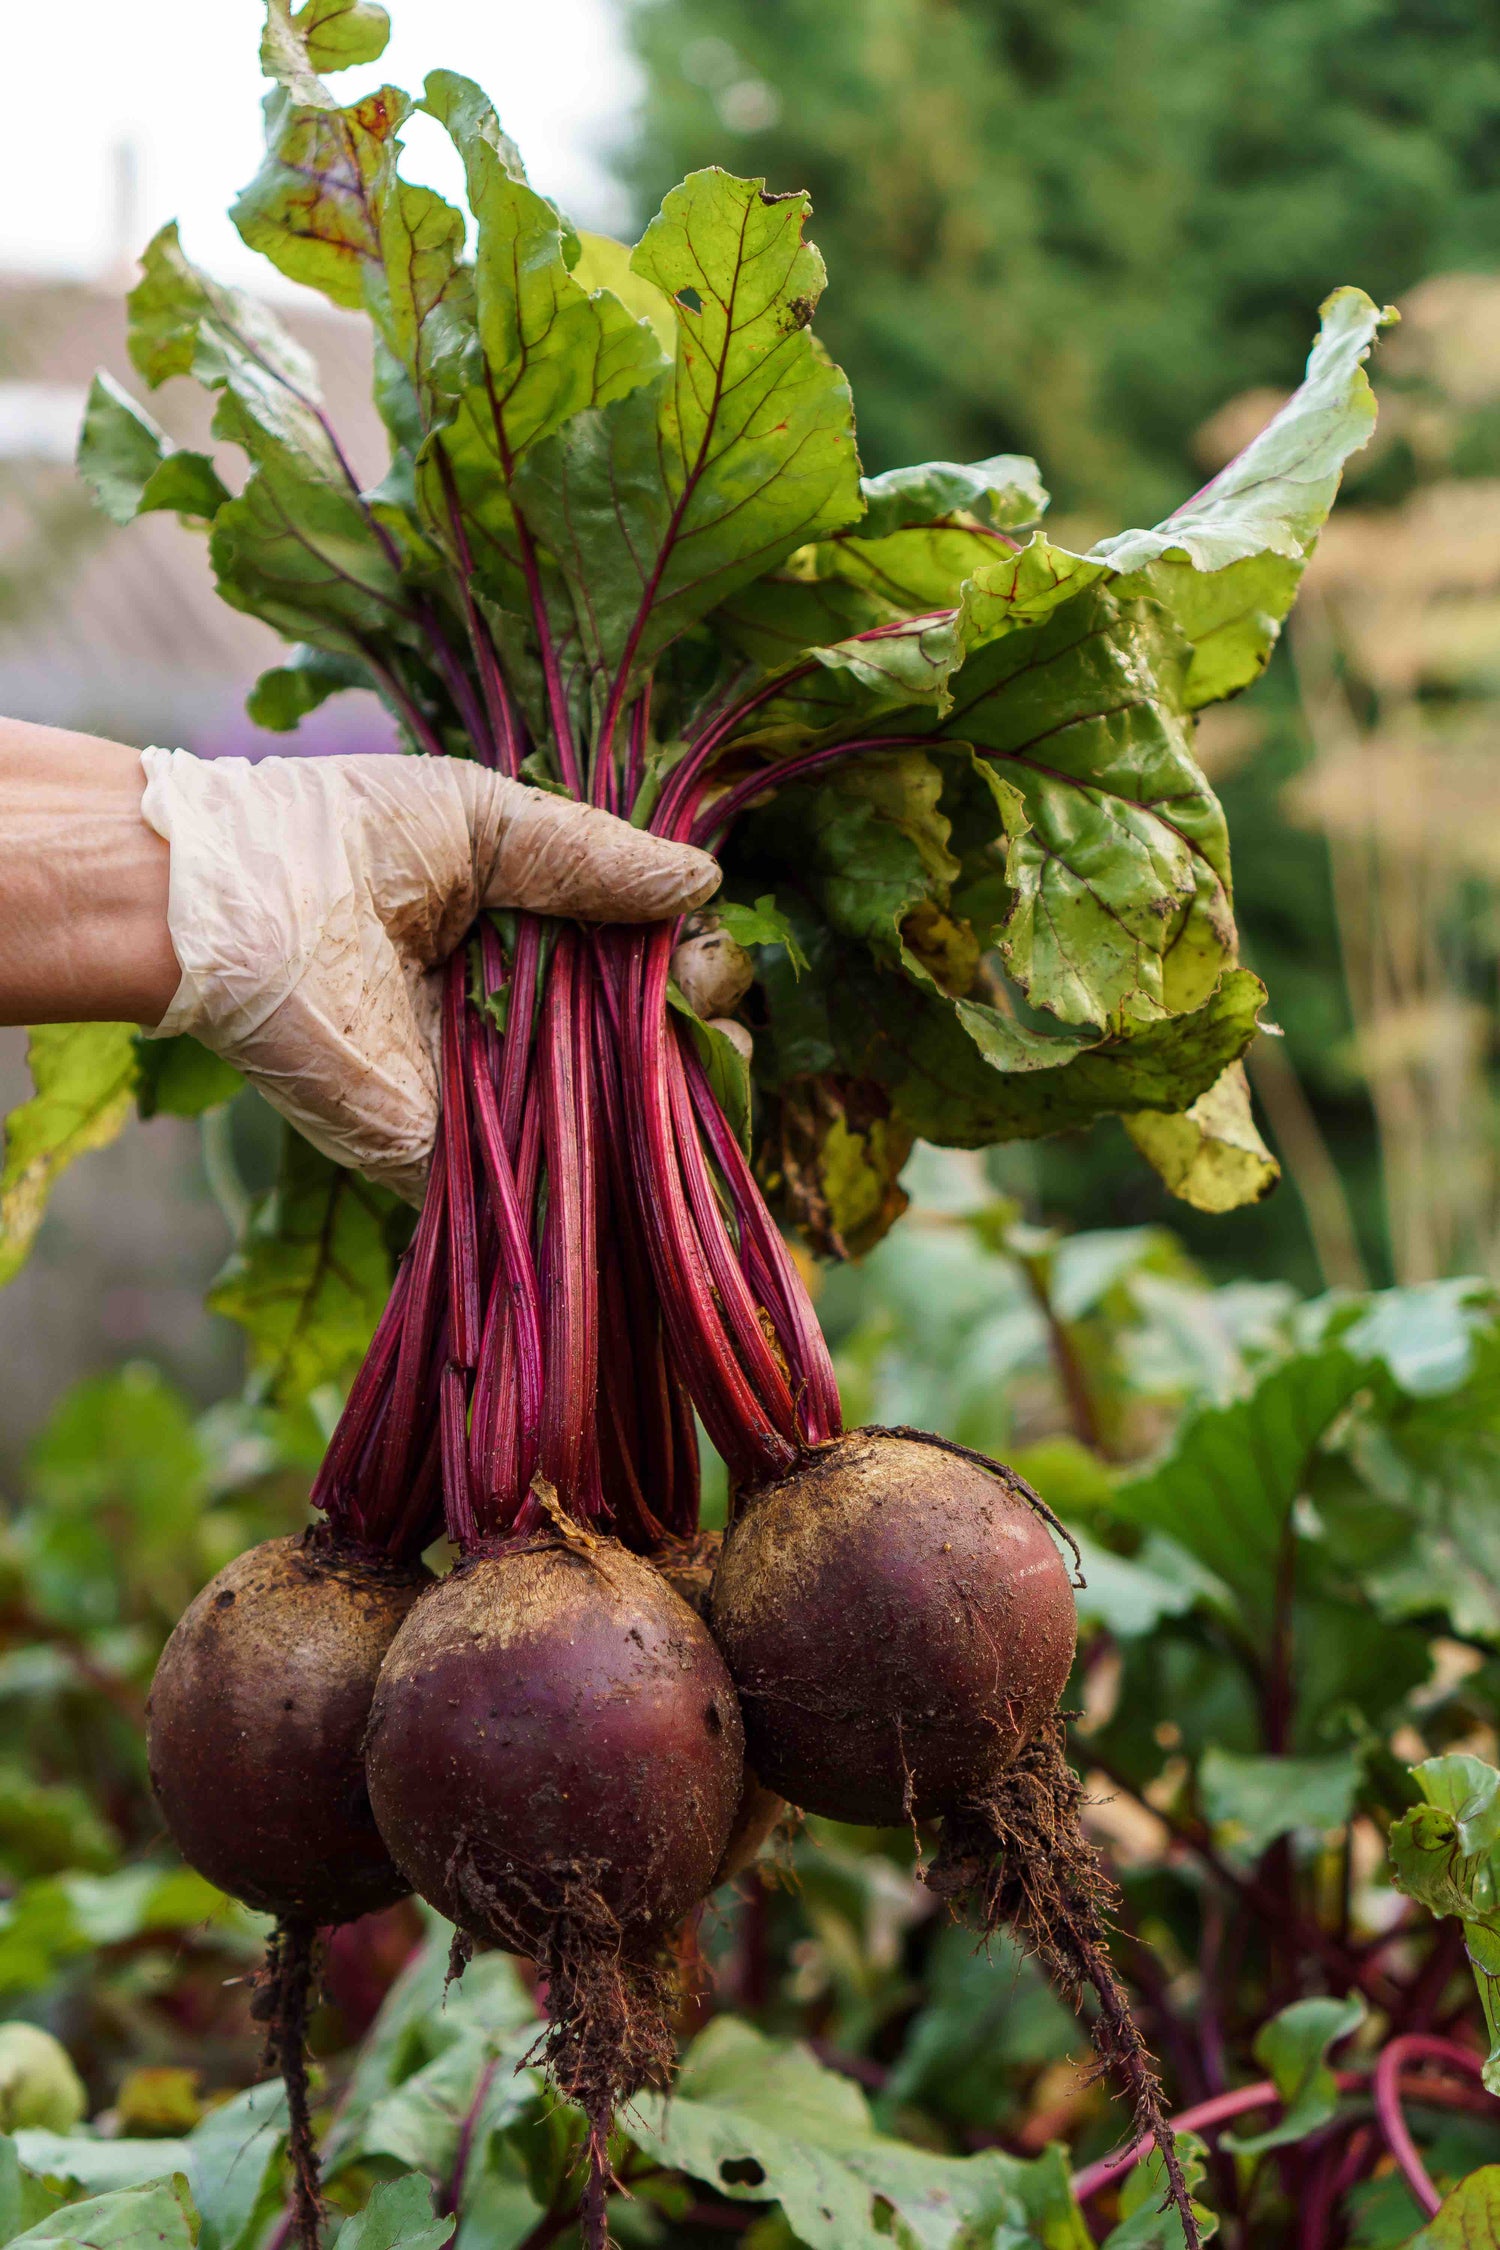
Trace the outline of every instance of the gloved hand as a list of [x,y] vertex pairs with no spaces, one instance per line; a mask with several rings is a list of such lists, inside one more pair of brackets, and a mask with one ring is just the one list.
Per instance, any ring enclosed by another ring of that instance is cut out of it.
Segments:
[[183,978],[153,1037],[187,1032],[232,1064],[318,1149],[419,1203],[436,1135],[441,964],[483,906],[511,907],[599,922],[652,921],[694,908],[716,888],[720,872],[709,854],[653,837],[605,814],[460,761],[381,756],[199,760],[184,751],[146,750],[143,818],[169,845],[168,929]]

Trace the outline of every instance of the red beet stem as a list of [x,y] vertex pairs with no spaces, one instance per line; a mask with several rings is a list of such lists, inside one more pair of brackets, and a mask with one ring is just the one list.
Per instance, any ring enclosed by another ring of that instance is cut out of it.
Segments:
[[319,1468],[311,1493],[312,1504],[325,1512],[331,1529],[363,1543],[378,1544],[378,1526],[367,1509],[359,1469],[387,1407],[389,1384],[400,1346],[410,1275],[410,1260],[403,1258],[388,1299]]
[[595,1178],[588,1040],[590,1013],[581,1003],[579,986],[588,972],[577,932],[566,926],[559,933],[550,966],[542,1013],[540,1052],[548,1197],[542,1272],[547,1377],[541,1422],[540,1467],[572,1514],[597,1515],[599,1503],[594,1417],[597,1383],[597,1296]]
[[441,1283],[440,1264],[445,1246],[446,1182],[445,1141],[438,1135],[427,1190],[411,1250],[407,1312],[403,1324],[389,1406],[384,1421],[375,1506],[381,1521],[397,1520],[406,1502],[415,1448],[426,1439],[417,1415],[437,1317]]
[[707,788],[706,778],[691,795],[684,793],[669,830],[653,818],[652,827],[707,848],[723,834],[747,807],[760,798],[858,753],[926,746],[930,738],[921,736],[891,736],[831,744],[778,765],[759,768],[727,790],[696,817],[698,805]]
[[841,1433],[842,1413],[834,1368],[816,1314],[788,1245],[770,1217],[739,1141],[713,1093],[702,1060],[690,1041],[679,1042],[700,1131],[728,1189],[740,1233],[740,1253],[751,1287],[757,1290],[770,1313],[796,1388],[803,1439],[816,1445]]
[[724,1218],[700,1141],[682,1060],[682,1040],[673,1024],[663,1044],[671,1115],[689,1206],[722,1318],[745,1371],[766,1414],[783,1437],[795,1444],[797,1436],[796,1412],[786,1376],[767,1341],[756,1306],[724,1224]]
[[528,1223],[505,1142],[496,1095],[487,1074],[480,1072],[473,1081],[475,1124],[499,1240],[495,1293],[504,1297],[513,1329],[512,1346],[516,1378],[515,1407],[518,1426],[518,1470],[523,1486],[528,1484],[536,1465],[543,1406],[543,1353],[539,1287],[530,1243]]
[[796,1451],[763,1410],[729,1346],[684,1191],[672,1127],[667,1066],[666,990],[673,931],[668,927],[647,933],[631,932],[627,939],[624,1019],[631,1043],[623,1059],[627,1122],[635,1182],[649,1254],[675,1358],[712,1442],[740,1481],[758,1481],[788,1472]]
[[472,556],[451,463],[440,440],[434,448],[458,567],[456,573],[464,605],[466,628],[480,681],[488,725],[489,756],[484,762],[497,765],[512,778],[518,777],[520,768],[519,728],[514,708],[501,671],[489,630],[478,609],[473,590],[474,578]]
[[450,1346],[452,1362],[469,1371],[477,1360],[480,1322],[479,1253],[468,1098],[469,1058],[466,949],[461,948],[450,958],[445,977],[443,1008],[441,1133],[445,1154]]

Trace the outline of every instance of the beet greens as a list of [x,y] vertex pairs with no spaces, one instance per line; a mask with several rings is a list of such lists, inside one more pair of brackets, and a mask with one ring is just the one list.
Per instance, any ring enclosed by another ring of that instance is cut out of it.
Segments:
[[[423,1219],[320,1479],[319,1498],[380,1545],[446,1492],[459,1535],[524,1526],[538,1469],[581,1517],[606,1517],[640,1547],[695,1522],[693,1405],[737,1479],[771,1475],[840,1425],[832,1369],[764,1193],[823,1250],[867,1247],[901,1207],[896,1177],[915,1136],[970,1146],[1119,1113],[1177,1191],[1222,1207],[1270,1184],[1236,1072],[1264,994],[1237,962],[1224,821],[1190,750],[1193,711],[1248,684],[1265,660],[1349,451],[1367,438],[1374,406],[1360,365],[1382,316],[1357,290],[1331,298],[1305,385],[1254,445],[1163,526],[1070,555],[1037,529],[1046,498],[1028,461],[935,464],[861,481],[847,385],[809,333],[824,269],[802,233],[809,201],[708,169],[673,191],[636,251],[578,232],[532,187],[488,100],[465,78],[434,72],[418,104],[390,86],[342,106],[318,74],[379,56],[380,10],[272,3],[265,37],[268,155],[234,210],[242,236],[287,275],[370,317],[390,471],[363,490],[320,403],[315,368],[265,308],[197,272],[169,226],[150,244],[131,304],[131,356],[151,384],[187,373],[217,394],[214,431],[249,456],[249,477],[232,495],[207,456],[171,449],[138,407],[101,378],[92,399],[82,463],[114,514],[165,507],[207,524],[219,592],[299,644],[250,698],[259,722],[285,728],[342,686],[373,686],[416,751],[469,756],[720,851],[728,878],[718,920],[754,948],[755,1108],[741,1046],[672,1005],[672,933],[571,932],[514,919],[475,938],[466,995],[455,969],[445,1015],[445,1118]],[[398,171],[401,126],[417,107],[445,126],[463,160],[473,221]]]

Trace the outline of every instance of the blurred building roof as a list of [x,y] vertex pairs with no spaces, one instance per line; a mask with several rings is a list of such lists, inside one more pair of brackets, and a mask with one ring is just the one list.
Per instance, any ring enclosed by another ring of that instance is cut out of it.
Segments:
[[[260,671],[281,660],[285,646],[270,629],[221,603],[214,592],[203,537],[168,515],[153,515],[121,531],[100,515],[72,468],[73,447],[89,381],[104,366],[142,402],[176,441],[213,450],[230,485],[243,481],[243,462],[235,449],[211,445],[208,402],[193,383],[177,380],[151,395],[132,370],[125,347],[124,279],[111,287],[0,275],[0,712],[112,734],[128,740],[164,740],[207,752],[380,747],[392,731],[372,696],[338,698],[289,739],[258,734],[243,716],[243,696]],[[373,481],[383,470],[387,450],[370,399],[370,342],[364,322],[307,298],[278,310],[321,367],[328,409],[360,474]]]

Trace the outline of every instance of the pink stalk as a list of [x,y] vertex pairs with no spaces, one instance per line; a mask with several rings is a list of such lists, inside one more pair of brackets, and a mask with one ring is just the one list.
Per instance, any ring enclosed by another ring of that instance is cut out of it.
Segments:
[[[636,1362],[635,1407],[640,1434],[642,1472],[655,1479],[650,1509],[670,1530],[696,1527],[699,1490],[697,1437],[688,1414],[690,1441],[686,1458],[681,1453],[681,1423],[673,1399],[681,1389],[667,1357],[661,1311],[656,1302],[648,1257],[626,1162],[628,1140],[621,1072],[621,1050],[612,983],[602,964],[595,986],[595,1067],[609,1199],[608,1225],[615,1255],[608,1264],[618,1271],[626,1305],[633,1309],[638,1332],[628,1338]],[[607,1380],[612,1368],[608,1351],[601,1359]]]
[[699,1138],[683,1066],[680,1041],[669,1033],[664,1043],[669,1105],[689,1206],[724,1325],[766,1414],[784,1438],[796,1443],[797,1417],[787,1379],[767,1342],[755,1304],[729,1238]]
[[[1282,2097],[1274,2083],[1268,2080],[1221,2094],[1169,2120],[1172,2134],[1205,2129],[1263,2107],[1280,2105]],[[1153,2137],[1148,2134],[1119,2155],[1103,2159],[1074,2175],[1072,2185],[1075,2198],[1082,2204],[1127,2175],[1155,2145]]]
[[379,1525],[363,1506],[358,1469],[386,1405],[386,1391],[399,1348],[410,1276],[410,1257],[403,1258],[369,1348],[353,1382],[344,1410],[329,1442],[312,1488],[311,1504],[325,1512],[334,1531],[348,1529],[357,1539],[379,1543]]
[[811,662],[776,677],[749,696],[738,701],[711,722],[693,743],[688,755],[668,778],[657,813],[663,833],[676,833],[672,825],[682,810],[687,796],[701,780],[715,753],[755,710],[819,668]]
[[517,1147],[528,1083],[527,1066],[530,1054],[541,946],[541,924],[534,916],[519,916],[509,986],[510,995],[499,1088],[499,1116],[506,1147],[514,1153]]
[[444,1144],[447,1194],[450,1349],[453,1364],[471,1371],[477,1360],[480,1327],[479,1258],[470,1125],[466,1094],[469,1060],[466,951],[462,947],[451,956],[445,979],[443,1009],[441,1136]]
[[679,1040],[700,1128],[728,1189],[741,1234],[741,1258],[756,1287],[755,1269],[763,1277],[758,1284],[777,1327],[779,1339],[798,1388],[804,1439],[816,1445],[841,1433],[842,1413],[834,1368],[817,1317],[787,1244],[770,1217],[738,1138],[712,1092],[704,1065],[690,1039]]
[[632,707],[630,718],[629,747],[623,795],[625,808],[633,807],[643,782],[650,720],[650,693],[649,686]]
[[[557,748],[561,778],[576,797],[584,793],[565,690],[557,658],[534,545],[527,523],[512,501],[516,546],[526,584],[539,648],[547,697]],[[496,395],[490,370],[485,369],[485,382],[498,455],[509,494],[513,475],[513,457],[505,429],[502,403]]]
[[528,1486],[536,1465],[542,1413],[543,1351],[538,1282],[531,1250],[527,1220],[506,1146],[494,1088],[482,1072],[473,1081],[475,1124],[501,1245],[495,1288],[508,1298],[517,1381],[516,1406],[521,1486]]
[[[1429,2213],[1437,2209],[1441,2200],[1427,2175],[1404,2124],[1401,2108],[1401,2063],[1418,2059],[1439,2060],[1482,2080],[1480,2059],[1452,2041],[1411,2033],[1392,2040],[1379,2056],[1375,2069],[1340,2070],[1334,2074],[1341,2094],[1363,2090],[1374,2082],[1377,2114],[1384,2137],[1419,2201]],[[1282,2105],[1282,2096],[1273,2081],[1266,2080],[1222,2093],[1173,2117],[1168,2123],[1173,2134],[1205,2130],[1257,2109]],[[1125,2177],[1155,2144],[1148,2134],[1123,2152],[1101,2160],[1074,2175],[1071,2188],[1081,2204]],[[1440,2098],[1442,2088],[1433,2086],[1433,2095]]]
[[423,612],[423,621],[433,653],[464,730],[475,747],[478,762],[494,768],[498,762],[498,744],[484,710],[459,657],[447,639],[429,605]]
[[[541,1391],[545,1365],[540,1336],[540,1286],[535,1283],[537,1334],[529,1365],[523,1370],[518,1366],[517,1335],[503,1276],[498,1274],[490,1305],[499,1345],[494,1357],[485,1351],[475,1391],[471,1433],[471,1459],[484,1512],[483,1531],[504,1531],[513,1525],[517,1511],[524,1505],[537,1464],[541,1413]],[[535,1280],[535,1262],[531,1248],[529,1217],[535,1202],[541,1151],[541,1105],[533,1089],[522,1130],[516,1169],[516,1191],[526,1253]],[[528,1405],[513,1413],[509,1406],[524,1388]],[[535,1397],[534,1418],[529,1407]]]
[[481,683],[493,756],[489,761],[513,778],[519,775],[521,753],[515,711],[496,657],[494,646],[473,594],[473,561],[450,460],[440,441],[435,449],[458,564],[457,575],[464,603],[466,627]]
[[671,928],[645,935],[629,934],[624,1012],[635,1049],[625,1053],[623,1075],[632,1164],[646,1239],[674,1357],[710,1437],[739,1481],[754,1482],[786,1474],[795,1463],[795,1450],[767,1418],[727,1344],[684,1192],[672,1129],[666,1063],[666,987],[672,935]]
[[439,1425],[443,1483],[449,1536],[465,1551],[474,1543],[477,1529],[467,1441],[467,1391],[466,1370],[450,1360],[442,1372],[439,1400]]
[[597,1509],[594,1421],[597,1387],[597,1292],[594,1150],[588,1099],[589,1055],[583,1040],[590,1022],[578,989],[586,971],[577,934],[569,927],[559,932],[543,1004],[540,1044],[548,1202],[541,1283],[544,1303],[547,1375],[540,1436],[540,1467],[571,1512],[591,1516]]
[[418,1412],[436,1318],[441,1254],[445,1246],[446,1190],[445,1140],[438,1136],[426,1194],[411,1248],[407,1310],[402,1329],[393,1384],[384,1424],[375,1506],[381,1522],[395,1520],[405,1506],[412,1451],[419,1434]]
[[929,736],[894,736],[857,740],[828,745],[776,766],[760,768],[725,792],[696,821],[692,817],[698,800],[696,795],[676,812],[670,830],[653,818],[652,827],[707,849],[712,839],[728,828],[741,813],[758,799],[841,760],[863,752],[927,746],[931,740]]
[[413,1551],[424,1538],[432,1535],[427,1528],[442,1500],[441,1467],[441,1433],[437,1427],[428,1432],[425,1447],[410,1483],[397,1531],[390,1543],[390,1552],[404,1554]]
[[1374,2095],[1376,2112],[1381,2132],[1416,2201],[1429,2216],[1437,2212],[1443,2199],[1428,2174],[1406,2124],[1402,2108],[1399,2076],[1402,2063],[1423,2060],[1441,2061],[1482,2080],[1482,2066],[1477,2058],[1454,2042],[1427,2034],[1413,2033],[1395,2037],[1383,2049],[1375,2066]]

